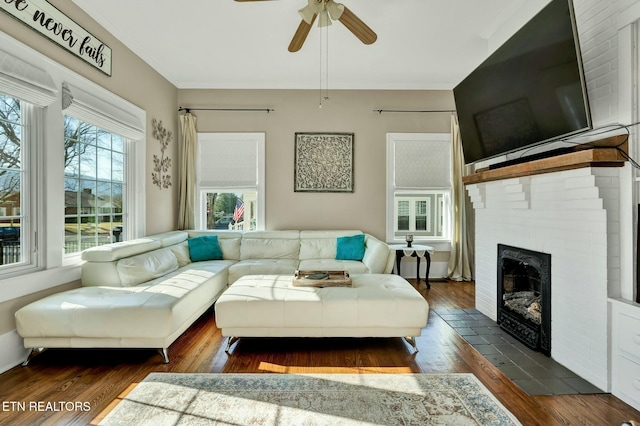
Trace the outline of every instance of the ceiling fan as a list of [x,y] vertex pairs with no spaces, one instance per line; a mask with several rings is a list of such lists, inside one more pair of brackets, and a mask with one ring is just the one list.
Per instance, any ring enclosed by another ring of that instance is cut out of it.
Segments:
[[[318,26],[322,27],[330,25],[332,20],[338,20],[361,41],[365,44],[371,44],[375,42],[377,38],[376,33],[372,30],[349,9],[345,6],[332,0],[308,0],[308,5],[298,11],[302,19],[289,45],[288,50],[294,52],[300,50],[305,41],[316,18],[319,17]],[[267,1],[272,0],[234,0],[238,2]]]

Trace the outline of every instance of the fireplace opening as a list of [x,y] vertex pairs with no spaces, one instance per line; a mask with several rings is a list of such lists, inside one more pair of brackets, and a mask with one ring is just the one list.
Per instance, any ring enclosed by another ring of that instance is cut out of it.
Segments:
[[550,255],[525,249],[498,244],[498,325],[530,348],[550,356],[551,352],[551,274]]

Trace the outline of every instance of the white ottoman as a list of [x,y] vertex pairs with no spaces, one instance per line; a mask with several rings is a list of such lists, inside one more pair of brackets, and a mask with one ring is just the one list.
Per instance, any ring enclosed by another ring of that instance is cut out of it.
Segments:
[[408,282],[400,276],[387,274],[351,274],[352,287],[296,287],[292,285],[292,275],[251,275],[242,277],[225,290],[215,304],[216,321],[222,335],[229,338],[227,348],[239,337],[404,337],[417,350],[413,337],[418,336],[427,323],[429,306],[423,296]]

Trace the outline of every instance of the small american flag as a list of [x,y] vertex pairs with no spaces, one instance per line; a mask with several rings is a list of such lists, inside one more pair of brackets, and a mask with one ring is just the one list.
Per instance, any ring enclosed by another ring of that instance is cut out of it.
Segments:
[[239,198],[236,202],[236,205],[234,210],[233,217],[234,222],[238,222],[242,217],[244,213],[244,203]]

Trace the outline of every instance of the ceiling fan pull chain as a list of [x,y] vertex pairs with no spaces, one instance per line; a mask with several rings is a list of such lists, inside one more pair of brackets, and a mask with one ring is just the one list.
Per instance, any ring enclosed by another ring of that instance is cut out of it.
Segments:
[[320,33],[319,52],[319,109],[322,109],[323,105],[323,97],[322,92],[323,88],[322,84],[323,58],[322,44],[323,40],[322,35],[322,26],[320,29],[321,35]]
[[[319,102],[319,109],[322,109],[323,105],[323,101],[327,101],[330,100],[329,93],[329,26],[325,27],[320,27],[320,46],[319,53],[320,51],[319,70],[320,81],[319,94],[320,99]],[[323,70],[325,74],[324,95],[323,94]],[[323,40],[325,44],[325,54],[323,58]],[[324,68],[323,65],[323,59],[324,61]]]
[[326,90],[324,100],[330,100],[329,95],[329,29],[328,26],[325,30],[326,34],[326,41],[325,46],[326,44],[325,67],[325,86]]

